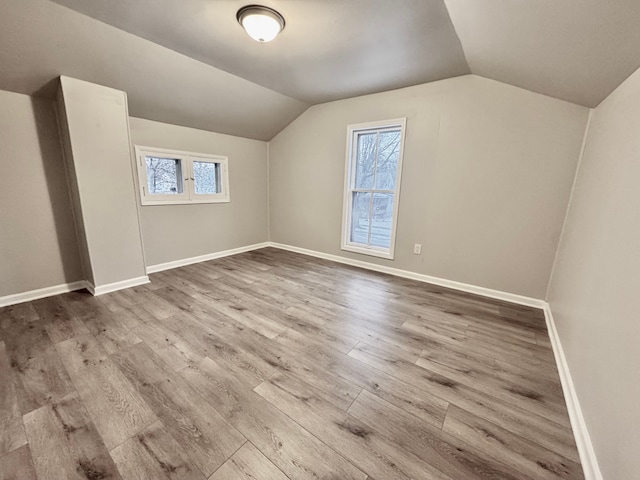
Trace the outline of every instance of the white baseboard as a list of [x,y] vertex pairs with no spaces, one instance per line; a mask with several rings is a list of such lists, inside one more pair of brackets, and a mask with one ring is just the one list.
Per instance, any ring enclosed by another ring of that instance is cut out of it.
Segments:
[[146,269],[147,274],[149,274],[171,269],[189,265],[206,261],[237,254],[259,249],[264,248],[269,246],[269,242],[262,242],[264,243],[255,244],[203,255],[149,266]]
[[145,276],[138,277],[108,284],[103,285],[95,286],[91,283],[87,281],[85,286],[90,293],[95,296],[99,296],[116,291],[136,286],[145,284],[150,283],[149,277],[145,275]]
[[288,245],[270,242],[269,246],[353,266],[398,276],[454,289],[487,297],[527,306],[543,309],[549,335],[561,382],[565,400],[569,414],[573,432],[584,472],[585,480],[603,480],[602,476],[575,389],[566,358],[563,350],[549,305],[545,300],[533,298],[509,293],[408,271],[324,253]]
[[388,274],[432,284],[482,296],[522,305],[543,309],[547,303],[543,300],[519,295],[478,286],[413,272],[371,263],[316,251],[288,245],[270,242],[268,246],[316,257],[340,263]]
[[546,304],[544,308],[545,317],[549,336],[555,358],[570,419],[582,466],[584,472],[585,480],[603,480],[596,456],[580,405],[569,368],[549,304]]
[[85,281],[77,281],[75,282],[67,283],[35,290],[0,297],[0,307],[12,305],[35,300],[86,288],[86,284]]
[[[265,242],[217,252],[150,266],[145,269],[147,274],[153,273],[259,249],[267,247],[272,247],[325,259],[349,265],[441,286],[522,305],[540,308],[544,308],[547,303],[541,300],[454,281],[362,261],[288,245],[270,242]],[[91,293],[96,296],[139,285],[149,283],[148,275],[96,287],[88,281],[82,281],[50,287],[23,293],[0,297],[0,306],[4,306],[68,292],[85,288]]]
[[[123,289],[145,284],[150,282],[147,275],[105,285],[94,286],[91,282],[83,280],[10,295],[0,297],[0,307],[26,302],[86,288],[92,295],[97,296]],[[262,243],[255,244],[196,257],[189,258],[147,267],[146,272],[147,274],[187,265],[267,247],[270,245],[267,241]]]
[[[147,273],[157,272],[267,247],[272,247],[388,274],[441,286],[500,300],[543,309],[549,336],[554,354],[571,423],[586,480],[603,480],[573,382],[572,378],[550,307],[546,301],[431,276],[315,251],[293,246],[271,242],[265,242],[247,246],[147,267]],[[150,283],[147,275],[96,287],[87,281],[79,281],[0,297],[0,307],[26,302],[85,288],[96,296],[139,285]]]

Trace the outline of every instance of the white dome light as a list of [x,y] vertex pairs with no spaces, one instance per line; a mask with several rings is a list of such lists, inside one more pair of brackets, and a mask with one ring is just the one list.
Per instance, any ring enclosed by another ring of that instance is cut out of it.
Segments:
[[259,42],[268,42],[274,39],[284,28],[285,24],[284,18],[276,11],[267,7],[256,5],[249,5],[240,9],[237,13],[237,19],[250,37]]

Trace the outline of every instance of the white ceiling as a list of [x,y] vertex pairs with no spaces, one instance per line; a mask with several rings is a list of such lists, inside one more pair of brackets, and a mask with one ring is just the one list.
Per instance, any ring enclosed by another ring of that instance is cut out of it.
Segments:
[[640,65],[640,0],[264,0],[283,14],[288,22],[282,34],[271,43],[259,44],[248,37],[234,19],[237,9],[250,2],[237,0],[0,0],[0,89],[30,94],[48,93],[53,79],[62,74],[124,90],[128,93],[131,115],[263,140],[270,139],[311,104],[448,78],[469,72],[593,108]]

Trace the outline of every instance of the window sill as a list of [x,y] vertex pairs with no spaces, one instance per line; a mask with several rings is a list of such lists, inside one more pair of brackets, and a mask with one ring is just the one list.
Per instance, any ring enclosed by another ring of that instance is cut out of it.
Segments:
[[231,198],[227,197],[225,198],[216,199],[198,200],[142,200],[141,203],[142,206],[177,205],[202,204],[206,204],[229,203]]
[[341,248],[342,250],[365,255],[392,260],[394,259],[393,251],[388,251],[380,250],[373,248],[369,248],[361,246],[350,245],[342,245]]

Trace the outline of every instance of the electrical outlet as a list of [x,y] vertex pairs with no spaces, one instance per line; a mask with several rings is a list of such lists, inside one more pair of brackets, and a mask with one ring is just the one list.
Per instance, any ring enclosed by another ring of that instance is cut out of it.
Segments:
[[421,254],[422,246],[421,244],[415,244],[414,246],[413,253],[417,255],[419,255]]

